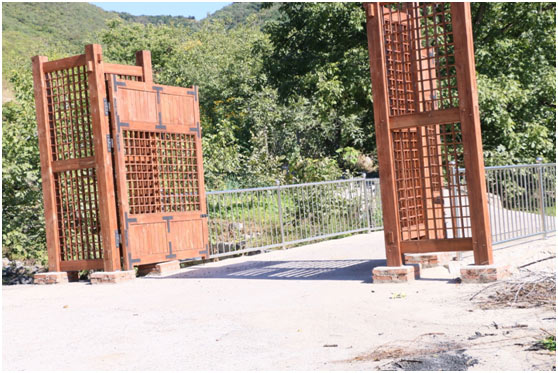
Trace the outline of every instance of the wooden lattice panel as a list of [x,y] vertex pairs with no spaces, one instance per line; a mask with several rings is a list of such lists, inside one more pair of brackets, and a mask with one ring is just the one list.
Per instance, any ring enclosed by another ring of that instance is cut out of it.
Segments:
[[56,203],[58,216],[58,228],[62,260],[65,261],[102,259],[101,229],[99,215],[97,184],[95,173],[95,169],[79,169],[59,172],[54,174],[57,193]]
[[402,265],[401,254],[407,252],[474,250],[476,264],[491,264],[492,259],[478,109],[469,4],[463,3],[367,3],[365,7],[367,14],[367,25],[382,197],[386,250],[389,265]]
[[453,35],[449,3],[398,3],[380,7],[384,21],[383,36],[385,41],[387,77],[389,89],[390,115],[402,115],[417,112],[422,112],[458,106],[458,98]]
[[52,71],[45,74],[46,94],[48,109],[48,119],[50,131],[53,161],[60,160],[92,157],[94,153],[92,135],[92,127],[89,103],[88,79],[85,65]]
[[199,186],[195,135],[187,134],[124,130],[122,134],[125,154],[124,158],[126,170],[128,201],[131,214],[138,214],[172,212],[201,211],[199,192]]
[[115,74],[127,80],[152,82],[150,54],[145,50],[136,54],[137,67],[104,63],[100,45],[87,45],[84,54],[53,61],[43,56],[33,56],[33,71],[45,213],[49,267],[51,271],[75,271],[89,269],[102,269],[113,271],[121,268],[120,260],[119,233],[117,223],[115,194],[110,149],[110,134],[107,117],[109,108],[105,81]]

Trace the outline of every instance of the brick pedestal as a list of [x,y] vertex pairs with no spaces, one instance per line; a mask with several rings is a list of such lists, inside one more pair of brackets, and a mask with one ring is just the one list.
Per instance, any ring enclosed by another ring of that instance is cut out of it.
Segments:
[[412,281],[419,277],[420,273],[420,267],[417,265],[406,265],[398,267],[389,267],[387,266],[377,267],[373,269],[372,273],[373,283],[402,283]]
[[404,261],[407,266],[408,265],[416,264],[421,266],[421,268],[429,268],[446,265],[451,261],[454,256],[453,253],[443,252],[441,253],[432,253],[410,254],[404,254]]
[[91,284],[110,284],[119,283],[135,279],[135,273],[134,269],[129,271],[125,271],[103,272],[95,272],[90,275]]
[[45,272],[39,273],[34,274],[34,284],[44,285],[51,284],[55,284],[68,283],[68,276],[66,272]]
[[461,275],[461,279],[463,283],[485,283],[498,281],[507,278],[511,276],[511,270],[510,266],[506,265],[470,265],[468,266],[462,267],[460,271]]
[[164,276],[169,275],[175,273],[180,270],[180,264],[178,260],[174,260],[176,261],[172,261],[154,264],[141,266],[138,269],[138,274],[141,276],[149,275],[150,276]]

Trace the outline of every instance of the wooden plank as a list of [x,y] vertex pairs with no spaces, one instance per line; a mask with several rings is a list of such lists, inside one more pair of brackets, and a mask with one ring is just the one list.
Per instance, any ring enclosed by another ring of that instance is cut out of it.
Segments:
[[143,50],[136,52],[136,65],[142,67],[142,79],[146,84],[151,85],[153,84],[152,68],[151,59],[151,54],[149,50]]
[[[197,124],[199,133],[196,139],[197,166],[198,172],[199,189],[201,213],[206,215],[206,217],[202,218],[202,226],[204,246],[206,252],[202,255],[204,259],[207,259],[209,255],[209,239],[207,209],[204,177],[203,159],[202,138],[202,128],[200,122],[201,122],[199,108],[199,99],[194,102],[194,122]],[[193,89],[198,97],[198,87],[194,85]]]
[[401,253],[417,253],[440,252],[469,251],[473,250],[473,242],[471,238],[454,238],[452,239],[439,239],[423,240],[407,241],[401,242]]
[[[195,97],[197,95],[195,86],[185,88],[158,84],[148,84],[144,82],[136,81],[129,81],[119,80],[120,82],[125,84],[124,89],[132,90],[145,91],[153,91],[154,87],[161,89],[164,94],[173,95],[186,96],[190,95]],[[120,90],[123,87],[119,87]]]
[[142,223],[157,223],[163,221],[164,217],[172,216],[173,221],[178,221],[195,219],[199,219],[201,214],[205,214],[205,211],[191,211],[189,212],[167,212],[161,213],[139,214],[128,214],[128,218],[134,218],[138,219],[138,222],[128,223],[131,225],[136,224],[140,224],[140,218]]
[[475,68],[473,38],[470,8],[470,3],[460,3],[451,4],[457,78],[458,87],[461,129],[462,132],[467,185],[469,193],[470,211],[474,212],[471,217],[471,226],[474,252],[475,264],[480,265],[492,264],[493,260],[491,236],[486,188],[479,108]]
[[140,66],[134,66],[117,64],[105,63],[103,65],[104,72],[108,74],[125,75],[135,76],[139,77],[143,77],[143,68]]
[[77,271],[82,270],[99,269],[97,270],[103,269],[104,264],[102,259],[96,259],[94,260],[84,260],[66,261],[62,261],[60,267],[60,271]]
[[82,66],[86,64],[85,54],[80,54],[82,55],[78,55],[52,61],[49,62],[45,60],[44,64],[42,69],[44,74],[53,71],[62,70],[77,66]]
[[399,223],[397,209],[396,189],[394,177],[393,143],[389,127],[390,120],[389,116],[388,97],[385,61],[385,52],[382,39],[383,21],[380,16],[380,3],[368,3],[364,5],[373,9],[367,9],[367,33],[370,68],[374,105],[374,113],[376,136],[378,147],[378,156],[383,217],[387,264],[389,266],[401,266],[403,262],[400,248]]
[[106,139],[109,132],[107,118],[104,114],[104,99],[106,95],[104,73],[102,59],[102,49],[99,44],[86,45],[86,60],[92,69],[88,76],[91,114],[98,185],[99,201],[99,216],[103,246],[104,271],[115,271],[121,269],[120,260],[120,251],[116,243],[117,222],[112,162]]
[[90,168],[95,168],[95,157],[89,157],[85,158],[79,158],[64,160],[52,161],[52,170],[54,173],[61,172],[69,170],[81,169]]
[[54,272],[60,272],[60,251],[58,229],[58,225],[54,179],[52,167],[51,138],[49,131],[48,113],[44,66],[48,59],[44,56],[34,56],[32,59],[36,112],[41,170],[44,209],[49,271]]
[[459,108],[450,108],[448,109],[444,109],[412,114],[403,115],[390,117],[390,129],[400,129],[439,124],[459,123],[461,114]]

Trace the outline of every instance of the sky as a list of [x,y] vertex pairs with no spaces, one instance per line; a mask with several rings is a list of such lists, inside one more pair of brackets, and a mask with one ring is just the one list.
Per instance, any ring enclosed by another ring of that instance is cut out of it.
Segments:
[[135,15],[153,15],[194,16],[196,20],[204,19],[208,13],[212,13],[232,3],[230,2],[144,2],[92,2],[90,3],[108,11],[113,11],[126,12]]

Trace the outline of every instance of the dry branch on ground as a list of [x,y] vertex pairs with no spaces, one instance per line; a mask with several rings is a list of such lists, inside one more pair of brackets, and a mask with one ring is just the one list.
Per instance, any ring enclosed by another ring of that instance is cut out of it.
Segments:
[[556,302],[556,272],[532,271],[523,268],[517,276],[511,279],[494,283],[485,287],[475,294],[470,298],[480,305],[484,309],[489,308],[508,307],[527,308],[538,307],[542,306],[555,308]]

